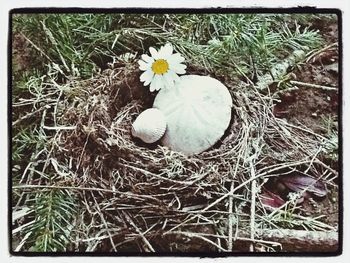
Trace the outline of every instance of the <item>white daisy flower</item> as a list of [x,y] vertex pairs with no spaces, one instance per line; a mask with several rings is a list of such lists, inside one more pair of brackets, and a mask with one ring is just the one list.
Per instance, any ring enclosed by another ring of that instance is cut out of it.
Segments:
[[150,91],[160,90],[162,88],[172,87],[179,78],[178,74],[182,74],[186,73],[186,65],[181,64],[185,59],[178,53],[173,54],[173,48],[171,44],[167,43],[166,45],[161,47],[159,51],[152,47],[149,48],[151,56],[144,54],[142,55],[140,60],[138,61],[140,70],[145,71],[141,74],[140,79],[141,82],[144,82],[144,86],[150,85]]

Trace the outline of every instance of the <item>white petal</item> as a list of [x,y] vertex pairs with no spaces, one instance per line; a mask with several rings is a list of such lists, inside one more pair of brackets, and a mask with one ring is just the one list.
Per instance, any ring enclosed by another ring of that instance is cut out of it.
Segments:
[[167,59],[172,55],[173,49],[172,45],[169,43],[168,42],[165,46],[161,47],[160,51],[159,52],[159,56],[160,58]]
[[151,63],[147,63],[142,60],[138,60],[139,68],[139,69],[144,71],[150,68],[151,68],[152,63],[151,65]]
[[159,57],[159,55],[156,49],[152,47],[150,47],[149,50],[151,54],[154,59],[158,59]]
[[144,54],[140,57],[147,63],[153,63],[154,61],[155,60],[151,57],[145,54]]
[[154,73],[152,77],[153,78],[151,78],[148,80],[144,82],[144,86],[147,86],[153,81],[154,77]]
[[185,69],[180,69],[174,72],[178,73],[176,74],[185,74],[186,73]]
[[188,67],[184,64],[178,63],[169,63],[169,67],[172,68],[186,69]]
[[174,85],[174,79],[170,73],[169,70],[167,73],[163,74],[163,78],[164,78],[165,85],[168,89],[168,87],[173,87]]
[[169,76],[175,81],[173,82],[179,81],[180,77],[173,71],[172,70],[168,70],[167,74],[171,75]]
[[152,77],[151,81],[147,82],[149,81],[145,82],[144,82],[143,86],[145,86],[145,87],[152,83],[153,78]]
[[169,67],[169,69],[173,70],[174,72],[178,74],[183,74],[187,72],[185,70],[187,66],[183,64],[170,64]]
[[157,75],[157,73],[154,77],[155,84],[153,85],[155,85],[155,89],[157,90],[161,90],[159,89],[163,88],[164,84],[163,79],[161,75]]
[[154,74],[152,70],[150,69],[147,70],[143,73],[142,73],[140,77],[140,81],[142,82],[149,83],[145,85],[145,86],[149,84],[150,83],[152,79]]
[[159,90],[161,87],[160,88],[161,82],[161,76],[157,74],[155,74],[155,75],[151,83],[151,84],[150,88],[151,92],[155,90]]
[[168,62],[171,63],[180,63],[184,61],[185,59],[181,54],[177,53],[174,54],[173,54],[168,58]]
[[159,84],[157,88],[159,88],[156,90],[164,89],[162,88],[166,87],[166,83],[163,75],[160,75],[160,77]]
[[154,77],[150,85],[150,91],[152,92],[156,90],[156,86],[155,82],[156,84],[155,79]]

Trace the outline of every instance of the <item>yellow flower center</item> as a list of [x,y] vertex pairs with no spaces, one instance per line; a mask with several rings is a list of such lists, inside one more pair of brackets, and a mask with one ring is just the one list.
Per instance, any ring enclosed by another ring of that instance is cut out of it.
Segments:
[[169,65],[167,61],[163,59],[159,59],[154,62],[153,61],[152,67],[152,71],[156,74],[163,74],[167,72],[169,68]]

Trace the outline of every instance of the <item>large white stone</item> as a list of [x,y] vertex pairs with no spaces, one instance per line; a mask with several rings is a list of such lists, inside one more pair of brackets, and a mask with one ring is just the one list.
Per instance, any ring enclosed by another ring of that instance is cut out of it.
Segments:
[[167,124],[167,128],[164,135],[161,140],[162,144],[173,150],[182,152],[188,155],[196,154],[204,151],[211,147],[222,137],[230,122],[231,117],[232,99],[228,89],[219,81],[208,76],[186,75],[181,77],[174,87],[160,90],[155,99],[153,106],[163,112]]

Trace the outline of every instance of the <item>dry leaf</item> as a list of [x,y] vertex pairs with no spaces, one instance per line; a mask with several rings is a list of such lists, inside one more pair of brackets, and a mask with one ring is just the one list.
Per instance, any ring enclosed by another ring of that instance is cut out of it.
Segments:
[[308,176],[302,175],[289,175],[287,176],[281,176],[280,178],[280,182],[290,189],[296,192],[304,191],[305,190],[319,197],[323,197],[327,194],[327,190],[326,185],[322,182],[314,178]]
[[260,197],[261,202],[266,209],[270,210],[270,211],[280,207],[284,204],[285,204],[286,201],[284,200],[278,195],[265,189],[264,189]]

